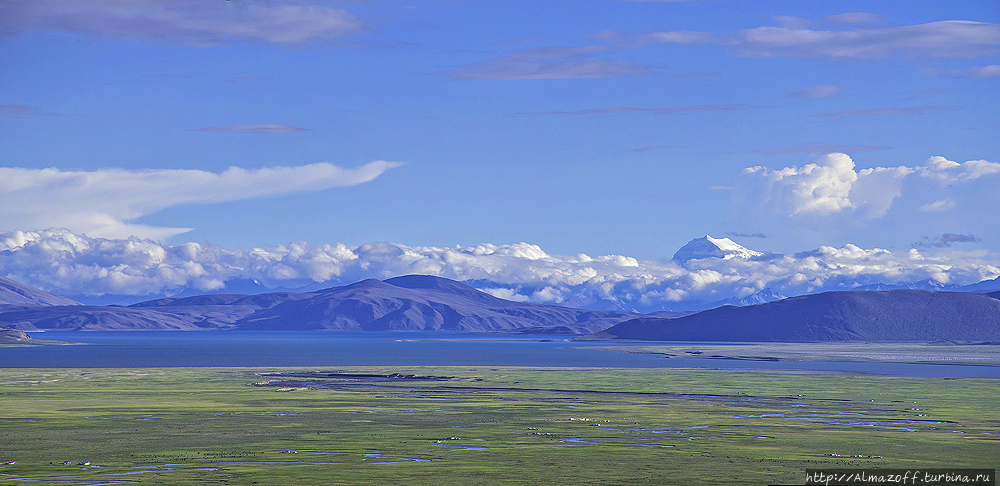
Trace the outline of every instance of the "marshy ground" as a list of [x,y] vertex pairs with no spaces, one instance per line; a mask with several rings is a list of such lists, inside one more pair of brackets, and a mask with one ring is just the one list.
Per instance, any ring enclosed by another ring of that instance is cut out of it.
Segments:
[[695,370],[462,367],[409,368],[370,367],[325,369],[280,368],[0,369],[0,464],[0,483],[23,484],[360,484],[531,484],[801,484],[805,469],[825,467],[912,468],[950,467],[995,468],[1000,454],[1000,383],[993,379],[791,375]]

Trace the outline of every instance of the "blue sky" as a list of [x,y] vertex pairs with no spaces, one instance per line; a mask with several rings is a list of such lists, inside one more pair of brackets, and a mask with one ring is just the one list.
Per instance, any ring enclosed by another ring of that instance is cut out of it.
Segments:
[[728,237],[754,250],[791,253],[848,245],[893,252],[963,252],[985,262],[987,279],[1000,260],[1000,146],[1000,8],[995,1],[553,1],[155,1],[11,0],[0,6],[0,228],[7,232],[65,228],[74,234],[115,240],[135,235],[170,247],[193,241],[239,252],[303,240],[313,246],[381,242],[420,247],[533,244],[552,255],[623,255],[643,261],[664,261],[692,237]]

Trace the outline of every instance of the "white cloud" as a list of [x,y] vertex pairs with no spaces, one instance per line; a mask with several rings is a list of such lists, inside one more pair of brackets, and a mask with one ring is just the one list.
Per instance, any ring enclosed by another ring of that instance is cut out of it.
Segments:
[[919,211],[926,212],[941,212],[949,210],[955,207],[956,203],[950,199],[941,199],[928,204],[923,205],[917,208]]
[[932,156],[926,162],[924,166],[918,169],[921,176],[947,183],[956,183],[974,180],[982,177],[1000,173],[1000,163],[989,162],[985,160],[976,160],[958,163],[939,156]]
[[[231,250],[208,244],[164,245],[151,240],[94,238],[55,229],[29,232],[0,232],[0,274],[21,282],[65,295],[163,295],[193,288],[209,291],[234,278],[255,278],[269,286],[293,288],[308,284],[328,286],[343,285],[367,278],[381,279],[408,274],[430,274],[469,282],[498,297],[512,300],[554,303],[595,298],[615,300],[623,306],[647,311],[674,308],[684,301],[710,302],[769,288],[786,295],[827,290],[843,290],[874,283],[906,283],[930,279],[943,283],[969,284],[1000,275],[1000,259],[984,252],[953,252],[922,254],[916,250],[896,254],[879,248],[865,249],[853,245],[827,246],[797,254],[772,254],[751,258],[702,258],[685,262],[641,261],[623,255],[586,256],[554,256],[531,244],[458,246],[450,248],[409,246],[389,243],[371,243],[355,247],[338,244],[312,245],[302,242],[250,250]],[[948,234],[933,241],[971,241]]]
[[[896,200],[902,196],[904,182],[912,175],[941,182],[943,186],[965,183],[1000,173],[1000,163],[978,160],[959,163],[937,156],[931,157],[921,166],[878,167],[856,170],[853,160],[845,154],[834,153],[822,157],[815,163],[775,170],[760,166],[745,169],[738,182],[733,201],[749,212],[788,216],[806,215],[817,217],[846,212],[863,221],[883,217]],[[930,198],[932,202],[920,205],[918,209],[923,212],[938,212],[953,208],[956,202],[939,194],[924,193],[919,196]]]
[[853,183],[858,179],[858,175],[854,170],[854,163],[847,154],[835,153],[820,158],[817,163],[813,163],[800,167],[788,167],[778,170],[773,170],[760,166],[745,168],[740,181],[751,181],[749,185],[762,187],[759,191],[761,202],[788,216],[792,216],[802,213],[817,213],[821,214],[837,212],[843,209],[856,207],[848,197]]
[[214,45],[240,43],[257,43],[296,44],[328,41],[367,31],[367,21],[341,9],[308,2],[260,2],[180,0],[8,0],[0,4],[0,32],[10,36],[34,30],[51,30],[99,36],[112,36],[144,39],[176,44],[199,45]]
[[247,169],[232,167],[219,174],[200,170],[158,170],[134,171],[119,169],[104,169],[93,171],[63,171],[55,168],[39,169],[0,167],[0,228],[38,227],[63,227],[93,236],[122,237],[133,235],[160,240],[185,232],[187,229],[154,227],[132,223],[139,218],[179,204],[206,204],[249,199],[265,196],[356,185],[373,180],[387,170],[401,164],[392,162],[376,161],[349,170],[327,163],[320,163],[302,166]]

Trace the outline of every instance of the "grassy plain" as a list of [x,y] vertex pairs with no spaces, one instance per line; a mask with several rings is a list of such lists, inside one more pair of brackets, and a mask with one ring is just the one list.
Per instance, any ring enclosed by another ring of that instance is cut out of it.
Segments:
[[[15,462],[0,466],[0,484],[116,484],[119,480],[147,484],[438,484],[802,484],[806,468],[833,467],[927,468],[934,467],[996,468],[1000,459],[1000,383],[993,379],[964,379],[750,374],[730,371],[643,369],[567,369],[468,367],[405,368],[401,367],[314,369],[161,368],[147,369],[0,369],[0,462]],[[295,371],[451,376],[450,380],[367,383],[333,378],[307,380],[261,375]]]
[[573,346],[578,349],[651,354],[658,354],[668,358],[701,358],[761,361],[838,362],[884,362],[1000,366],[1000,344],[910,343],[836,343],[767,343],[663,345],[659,344],[628,346]]

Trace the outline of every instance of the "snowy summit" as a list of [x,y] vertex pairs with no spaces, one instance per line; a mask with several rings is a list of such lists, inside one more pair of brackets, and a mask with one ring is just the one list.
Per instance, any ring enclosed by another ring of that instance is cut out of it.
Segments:
[[706,235],[705,237],[693,239],[678,250],[673,257],[674,261],[684,262],[695,259],[714,258],[728,259],[733,258],[742,258],[747,259],[758,256],[762,256],[763,253],[748,249],[734,242],[728,238],[717,239]]

